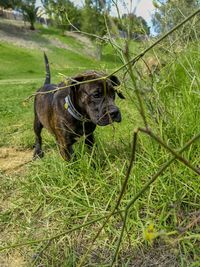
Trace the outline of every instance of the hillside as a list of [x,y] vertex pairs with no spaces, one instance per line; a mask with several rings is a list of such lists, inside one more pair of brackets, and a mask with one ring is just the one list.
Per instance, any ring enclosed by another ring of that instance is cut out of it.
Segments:
[[[58,30],[54,29],[46,29],[39,26],[37,31],[32,32],[25,27],[22,22],[17,22],[17,25],[14,21],[0,20],[0,40],[1,44],[0,55],[1,56],[0,67],[1,71],[0,76],[0,80],[12,80],[13,78],[32,79],[32,78],[43,79],[44,74],[43,51],[46,52],[50,60],[51,70],[54,77],[60,72],[62,72],[66,75],[70,75],[79,73],[87,69],[104,69],[106,70],[114,68],[119,64],[118,59],[110,53],[104,50],[103,60],[99,62],[95,57],[96,50],[91,41],[87,38],[78,34],[67,32],[65,36],[62,36]],[[110,60],[106,60],[108,56]]]

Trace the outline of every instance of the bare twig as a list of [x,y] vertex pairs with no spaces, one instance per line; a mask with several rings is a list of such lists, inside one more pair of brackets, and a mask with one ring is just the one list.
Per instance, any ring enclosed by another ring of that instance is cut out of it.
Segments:
[[[135,159],[136,148],[137,136],[138,131],[136,130],[135,129],[133,136],[133,141],[132,152],[130,161],[129,165],[124,182],[123,183],[121,191],[117,202],[113,210],[106,218],[104,222],[100,228],[99,229],[92,241],[89,247],[84,255],[81,259],[77,267],[78,267],[82,266],[85,261],[88,254],[92,248],[93,245],[99,236],[101,232],[110,219],[116,212],[117,211],[119,206],[122,198],[124,194],[128,181]],[[123,211],[118,212],[121,214],[122,212]]]
[[[28,241],[21,243],[12,244],[8,246],[2,247],[0,247],[0,252],[3,251],[19,247],[21,247],[29,245],[36,244],[42,242],[50,241],[50,242],[61,237],[73,232],[80,229],[88,226],[92,224],[107,218],[110,214],[109,215],[105,215],[101,217],[97,218],[86,223],[81,225],[79,225],[71,229],[58,234],[51,237],[49,237],[41,239]],[[113,215],[117,214],[124,211],[125,210],[117,210]]]
[[166,143],[157,136],[149,129],[147,129],[139,128],[138,130],[144,133],[145,133],[151,137],[164,147],[170,152],[180,161],[185,165],[192,170],[197,174],[200,175],[200,169],[196,168],[190,164],[190,162],[180,155],[166,144]]
[[118,72],[126,66],[130,64],[133,64],[146,54],[149,51],[161,42],[167,37],[182,26],[192,18],[197,15],[200,11],[200,9],[197,10],[186,18],[186,19],[181,22],[165,34],[151,45],[136,56],[128,62],[110,74],[110,76],[113,75]]
[[134,131],[133,138],[132,152],[129,165],[126,175],[125,179],[123,183],[122,188],[120,192],[120,194],[115,207],[114,210],[118,209],[119,206],[122,198],[125,192],[127,185],[128,181],[133,165],[135,161],[136,147],[137,141],[138,129],[137,129]]
[[[149,187],[171,164],[176,160],[176,156],[174,156],[160,167],[160,168],[151,178],[143,187],[135,196],[134,198],[130,200],[125,209],[124,221],[123,224],[120,236],[118,242],[116,250],[113,258],[112,265],[112,267],[115,262],[120,248],[120,244],[121,244],[124,232],[127,219],[129,212],[129,210],[132,206],[138,199]],[[188,147],[198,139],[200,138],[200,133],[196,135],[193,138],[187,142],[184,147],[179,150],[179,153],[181,153],[185,151]]]

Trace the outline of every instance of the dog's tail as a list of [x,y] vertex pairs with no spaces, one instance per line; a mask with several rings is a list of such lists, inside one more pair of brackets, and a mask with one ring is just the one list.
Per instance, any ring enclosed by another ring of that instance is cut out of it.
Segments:
[[44,51],[44,59],[45,63],[46,75],[44,85],[46,84],[50,84],[51,82],[51,77],[50,73],[49,62],[46,54]]

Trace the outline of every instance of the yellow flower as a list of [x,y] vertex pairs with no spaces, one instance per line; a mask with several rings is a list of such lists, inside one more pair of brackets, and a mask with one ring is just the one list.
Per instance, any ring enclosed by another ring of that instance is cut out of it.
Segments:
[[150,223],[144,230],[144,239],[149,242],[152,242],[154,238],[155,239],[158,235],[158,233],[156,231],[153,223]]

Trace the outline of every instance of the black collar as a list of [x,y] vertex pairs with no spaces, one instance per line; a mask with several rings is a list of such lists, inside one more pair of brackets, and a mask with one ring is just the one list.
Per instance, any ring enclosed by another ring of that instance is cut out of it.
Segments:
[[67,109],[68,112],[76,119],[82,122],[90,122],[92,121],[88,119],[77,111],[73,104],[71,100],[70,96],[69,94],[66,98],[65,96],[65,102],[64,106],[66,110]]

